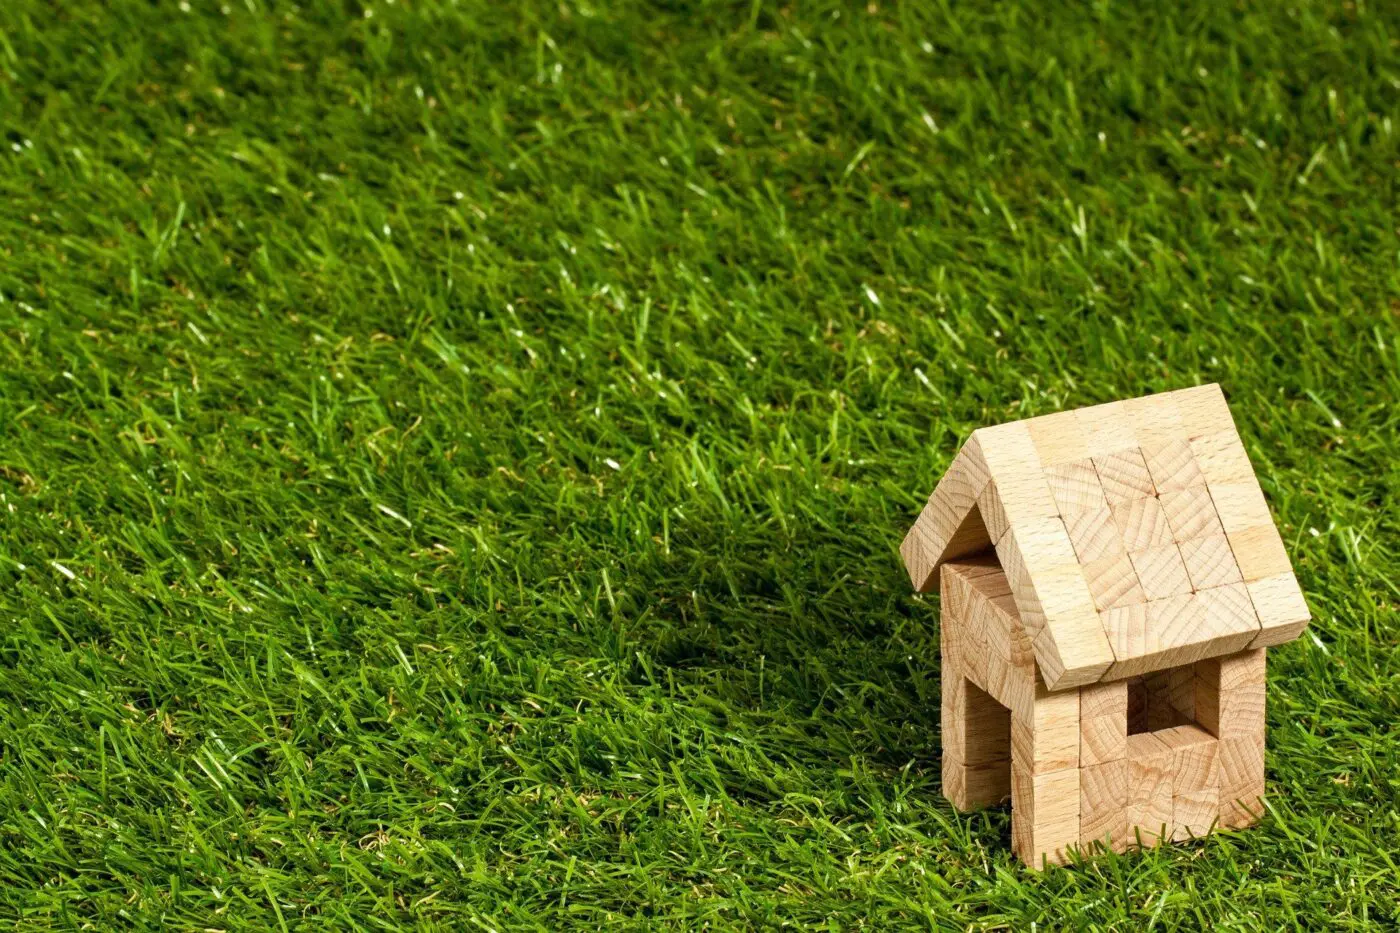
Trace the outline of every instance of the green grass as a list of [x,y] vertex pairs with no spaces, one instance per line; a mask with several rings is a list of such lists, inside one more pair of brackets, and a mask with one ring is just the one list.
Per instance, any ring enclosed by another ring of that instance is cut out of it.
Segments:
[[[30,929],[701,927],[1372,927],[1400,923],[1400,672],[1395,501],[1400,490],[1400,12],[1383,3],[996,4],[988,13],[937,3],[343,1],[339,3],[4,0],[0,29],[0,920]],[[1269,816],[1254,830],[1037,875],[1009,854],[1009,811],[957,815],[939,794],[937,602],[910,594],[896,546],[961,439],[978,425],[1204,381],[1224,384],[1316,616],[1310,633],[1269,655]]]

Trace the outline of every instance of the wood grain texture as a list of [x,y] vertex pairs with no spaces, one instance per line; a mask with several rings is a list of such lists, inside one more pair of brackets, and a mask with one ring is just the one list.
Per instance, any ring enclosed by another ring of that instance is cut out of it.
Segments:
[[1156,491],[1141,451],[1135,447],[1092,458],[1106,498],[1111,504],[1152,497]]

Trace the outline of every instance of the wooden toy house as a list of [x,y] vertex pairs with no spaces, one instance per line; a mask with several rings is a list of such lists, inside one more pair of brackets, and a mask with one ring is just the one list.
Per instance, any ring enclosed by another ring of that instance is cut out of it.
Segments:
[[943,782],[945,794],[962,810],[1012,800],[1012,850],[1030,866],[1066,861],[1070,848],[1127,847],[1203,835],[1215,827],[1244,827],[1258,816],[1264,791],[1265,651],[1300,635],[1311,617],[1219,386],[1209,385],[978,429],[961,449],[902,544],[901,552],[916,590],[941,592]]

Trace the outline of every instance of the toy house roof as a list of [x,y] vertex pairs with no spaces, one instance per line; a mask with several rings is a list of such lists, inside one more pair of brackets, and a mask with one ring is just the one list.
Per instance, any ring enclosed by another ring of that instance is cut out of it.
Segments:
[[902,544],[901,552],[916,590],[936,589],[941,563],[995,549],[1047,687],[1052,690],[1129,677],[1254,647],[1275,645],[1299,636],[1311,617],[1219,385],[1210,384],[977,429],[961,449]]

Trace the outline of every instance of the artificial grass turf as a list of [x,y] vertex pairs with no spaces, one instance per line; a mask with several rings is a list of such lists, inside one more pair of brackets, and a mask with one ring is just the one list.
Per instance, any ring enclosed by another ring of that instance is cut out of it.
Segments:
[[[1053,5],[608,3],[171,3],[0,3],[0,712],[0,916],[27,928],[532,927],[1186,926],[1368,928],[1397,922],[1397,586],[1397,141],[1400,15],[1385,3]],[[1269,818],[1251,831],[1036,875],[1012,861],[1006,808],[959,816],[939,795],[937,600],[911,596],[895,548],[962,436],[983,424],[1213,379],[1227,390],[1316,616],[1310,635],[1269,655]]]

